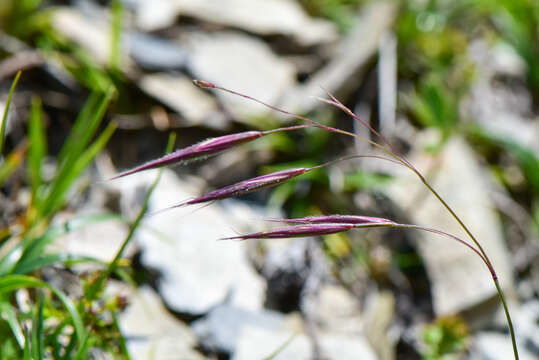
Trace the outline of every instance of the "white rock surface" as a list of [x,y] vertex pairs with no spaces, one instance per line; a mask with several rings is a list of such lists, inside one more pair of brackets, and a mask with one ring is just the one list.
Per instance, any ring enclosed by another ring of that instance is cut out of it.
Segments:
[[[104,221],[91,222],[84,226],[73,230],[55,240],[50,246],[50,250],[54,252],[57,251],[73,255],[91,257],[106,262],[112,261],[127,235],[128,231],[128,227],[126,223],[116,219],[113,220],[109,219]],[[71,214],[64,213],[59,215],[55,218],[55,222],[59,224],[69,220],[73,221],[77,221],[86,215],[90,216],[90,214],[79,214],[83,216],[74,218]],[[90,269],[94,269],[96,265],[91,263],[76,264],[75,268],[81,271],[86,271]],[[131,242],[124,251],[124,257],[128,257],[134,254],[136,250],[136,246]],[[103,209],[92,209],[91,214],[103,214],[107,211]]]
[[[467,144],[461,138],[455,137],[445,145],[442,153],[431,157],[423,153],[410,156],[412,163],[425,175],[431,184],[461,218],[482,245],[494,265],[503,288],[512,289],[512,272],[499,221],[489,197],[489,189],[491,185],[484,170],[480,168],[477,159]],[[431,280],[434,308],[436,315],[453,314],[478,304],[496,295],[496,291],[489,272],[479,257],[466,247],[452,240],[429,233],[414,232],[413,236],[418,239],[417,244]],[[413,223],[445,231],[467,240],[467,236],[452,217],[411,172],[403,169],[403,173],[389,189],[389,196],[397,202]],[[421,149],[421,141],[416,145]]]
[[[186,47],[190,50],[191,56],[188,67],[196,78],[212,82],[220,86],[239,91],[270,104],[276,104],[283,93],[295,83],[295,70],[292,64],[276,56],[264,42],[256,38],[234,32],[222,32],[213,35],[201,34],[192,34]],[[227,110],[241,121],[247,121],[249,117],[260,116],[270,111],[266,107],[251,101],[219,91],[214,91]]]
[[[246,242],[217,241],[218,239],[234,234],[234,230],[241,231],[253,231],[258,219],[265,217],[253,212],[249,207],[234,201],[219,202],[201,209],[190,207],[166,211],[159,214],[147,216],[136,235],[136,242],[142,250],[142,265],[158,270],[162,276],[159,286],[159,291],[167,306],[177,312],[195,314],[201,314],[227,299],[229,304],[252,310],[261,309],[264,299],[265,283],[255,272],[246,259]],[[194,182],[181,181],[171,170],[165,170],[161,180],[150,200],[149,209],[150,213],[163,209],[187,199],[200,195],[200,187]],[[122,192],[124,206],[134,208],[135,199],[140,200],[144,194],[142,190],[151,183],[156,175],[156,171],[148,171],[113,181]]]
[[[475,336],[474,349],[471,359],[476,360],[501,360],[514,359],[514,355],[511,341],[509,336],[493,332],[482,332]],[[534,354],[529,351],[521,344],[518,349],[519,353],[519,360],[533,360],[537,359],[537,354]]]
[[285,316],[277,312],[267,310],[263,310],[258,312],[251,312],[237,307],[226,305],[221,305],[211,310],[207,316],[192,323],[191,325],[201,344],[205,348],[220,352],[233,353],[236,347],[238,339],[243,328],[248,326],[253,327],[272,330],[278,330],[284,328],[286,324]]
[[296,1],[284,0],[169,0],[149,1],[139,0],[137,10],[137,24],[145,30],[157,30],[171,25],[177,15],[184,15],[200,19],[209,22],[243,29],[261,35],[283,34],[294,38],[303,45],[311,45],[335,40],[338,35],[335,25],[327,21],[310,18]]
[[312,312],[319,326],[323,329],[332,333],[351,334],[356,334],[361,333],[362,327],[362,323],[360,313],[360,305],[358,299],[354,298],[345,288],[335,285],[323,285],[320,289],[316,303],[316,309]]
[[119,315],[119,324],[122,334],[126,337],[128,350],[132,359],[137,360],[161,360],[184,359],[201,360],[205,358],[193,349],[196,344],[196,339],[190,330],[188,326],[174,318],[164,307],[160,298],[153,290],[147,287],[142,287],[129,297],[130,303],[125,311]]
[[[272,331],[260,328],[249,327],[245,327],[240,338],[237,351],[232,359],[235,360],[242,360],[263,359],[268,357],[278,351],[273,360],[286,360],[290,359],[301,360],[307,360],[312,359],[312,350],[310,341],[306,335],[300,334],[285,330],[276,331]],[[347,336],[339,335],[319,334],[318,338],[320,342],[321,351],[325,359],[338,360],[373,360],[377,359],[374,353],[370,348],[366,341],[360,336]]]

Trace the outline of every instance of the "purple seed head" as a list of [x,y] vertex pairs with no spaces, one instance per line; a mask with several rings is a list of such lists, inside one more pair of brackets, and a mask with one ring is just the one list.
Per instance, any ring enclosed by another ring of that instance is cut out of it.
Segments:
[[294,168],[280,171],[264,175],[236,183],[216,190],[185,203],[189,205],[206,202],[232,197],[238,196],[252,192],[261,189],[275,186],[283,182],[303,174],[310,170],[306,168]]
[[271,219],[267,221],[279,222],[283,222],[300,224],[311,223],[342,223],[358,225],[364,225],[391,224],[395,222],[387,219],[375,217],[362,216],[350,215],[328,215],[326,216],[315,216],[299,218],[287,219]]
[[264,239],[285,238],[298,237],[324,235],[342,232],[355,228],[353,224],[331,224],[323,223],[321,224],[317,224],[297,225],[284,227],[264,232],[260,232],[256,233],[225,238],[222,240],[228,240],[235,239],[239,240],[252,239]]
[[189,160],[193,160],[218,153],[245,142],[251,141],[265,135],[259,131],[247,131],[209,139],[182,149],[176,151],[160,158],[150,161],[133,169],[123,172],[111,179],[115,179],[142,171],[160,167],[176,163],[182,163]]

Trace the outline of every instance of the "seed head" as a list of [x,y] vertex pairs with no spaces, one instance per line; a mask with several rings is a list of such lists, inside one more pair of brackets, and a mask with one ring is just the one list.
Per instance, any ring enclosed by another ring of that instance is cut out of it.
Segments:
[[187,202],[189,205],[206,202],[238,196],[252,192],[261,189],[275,186],[283,182],[298,176],[310,170],[307,168],[295,168],[280,171],[264,175],[236,183],[216,190]]
[[324,235],[342,232],[355,228],[353,224],[328,224],[324,223],[322,224],[317,224],[297,225],[284,227],[264,232],[260,232],[251,234],[224,238],[221,240],[230,240],[234,239],[238,240],[253,239],[264,239],[285,238],[298,237]]
[[374,217],[361,216],[351,215],[327,215],[325,216],[315,216],[299,218],[287,219],[270,219],[267,221],[278,222],[283,222],[300,224],[311,223],[342,223],[358,225],[367,225],[390,224],[394,224],[394,222],[390,220],[382,218]]
[[216,154],[237,145],[254,140],[264,135],[264,133],[260,131],[249,131],[239,133],[231,134],[209,139],[182,149],[176,151],[160,158],[150,161],[133,169],[123,172],[111,179],[115,179],[142,171],[176,163],[183,163],[189,160],[193,160]]

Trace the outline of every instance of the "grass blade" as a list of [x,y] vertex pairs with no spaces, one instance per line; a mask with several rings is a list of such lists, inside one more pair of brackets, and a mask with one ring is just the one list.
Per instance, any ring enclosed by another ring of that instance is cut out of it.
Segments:
[[0,278],[0,293],[8,293],[18,289],[27,287],[40,288],[45,288],[51,291],[62,303],[70,315],[72,320],[78,342],[82,343],[86,335],[81,317],[74,304],[64,293],[49,284],[32,277],[23,275],[8,275]]
[[16,313],[13,307],[9,302],[4,299],[0,303],[0,313],[3,314],[15,338],[21,349],[24,349],[25,345],[25,337],[18,321],[17,320]]
[[110,123],[104,131],[88,149],[77,157],[77,161],[71,164],[69,168],[66,167],[66,171],[61,171],[56,180],[54,188],[49,197],[43,215],[47,216],[55,212],[64,204],[65,196],[71,185],[80,175],[86,168],[94,158],[104,147],[116,129],[116,123]]
[[16,75],[12,83],[8,96],[5,106],[4,111],[2,118],[2,122],[0,128],[0,157],[2,156],[3,150],[7,120],[8,113],[12,98],[13,95],[18,82],[22,72],[20,70]]
[[7,157],[0,165],[0,187],[4,184],[23,162],[27,147],[25,142],[20,143]]
[[28,155],[28,170],[32,191],[32,203],[38,202],[37,192],[42,182],[41,169],[42,162],[47,153],[47,144],[42,115],[42,107],[40,99],[35,96],[32,100],[29,125],[29,139],[30,143]]
[[[106,280],[115,270],[122,255],[124,250],[132,238],[140,223],[147,211],[150,198],[158,183],[161,177],[162,169],[160,169],[157,177],[146,194],[143,205],[136,218],[131,225],[128,234],[114,258],[107,267],[96,280],[88,289],[87,298],[90,299],[94,299],[97,294],[101,291]],[[176,137],[173,132],[169,137],[166,153],[170,153],[172,151]]]

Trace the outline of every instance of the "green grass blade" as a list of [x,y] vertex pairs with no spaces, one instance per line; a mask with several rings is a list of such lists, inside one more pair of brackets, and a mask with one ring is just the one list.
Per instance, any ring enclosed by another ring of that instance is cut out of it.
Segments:
[[26,328],[25,333],[25,343],[23,355],[24,360],[32,360],[31,357],[31,344],[30,346],[31,340],[31,336],[30,332],[28,328]]
[[110,123],[104,131],[88,149],[80,155],[75,163],[73,163],[69,170],[64,173],[62,177],[57,180],[56,185],[55,192],[53,192],[46,208],[47,210],[46,215],[53,213],[59,209],[64,203],[65,196],[71,185],[81,174],[95,157],[104,147],[116,129],[116,123]]
[[26,144],[22,144],[15,149],[14,149],[0,165],[0,187],[6,182],[22,163],[24,159],[24,155],[26,151]]
[[0,312],[5,318],[12,332],[14,337],[21,349],[24,349],[25,345],[25,337],[16,316],[16,313],[13,307],[9,302],[4,299],[0,303]]
[[112,71],[120,71],[121,67],[121,52],[122,48],[121,39],[122,24],[123,12],[123,8],[122,1],[118,0],[112,0],[111,5],[111,13],[112,17],[111,26],[111,36],[110,53],[109,66]]
[[43,360],[43,319],[44,297],[42,292],[39,298],[39,304],[34,318],[32,328],[31,335],[32,347],[31,345],[32,355],[33,359],[38,360]]
[[28,170],[32,191],[32,203],[34,204],[39,201],[36,196],[39,188],[42,182],[41,169],[42,162],[47,153],[47,148],[46,135],[43,122],[42,113],[42,107],[40,99],[35,96],[32,100],[29,125],[29,139],[30,143],[28,157]]
[[18,289],[27,287],[40,288],[45,288],[51,291],[62,303],[70,315],[73,323],[78,343],[82,344],[86,334],[81,317],[72,301],[62,292],[49,284],[32,277],[23,275],[8,275],[0,278],[0,293],[8,293]]
[[96,97],[92,95],[78,117],[70,135],[64,145],[59,156],[60,169],[47,194],[42,206],[39,210],[39,215],[46,218],[51,215],[63,204],[66,193],[72,184],[93,158],[88,156],[90,154],[96,154],[105,144],[104,139],[108,140],[112,134],[111,124],[89,150],[85,150],[94,135],[96,130],[103,118],[106,109],[112,96],[112,91],[110,93]]
[[273,352],[268,356],[263,359],[264,360],[272,360],[278,355],[294,340],[297,335],[298,334],[294,334],[289,338]]
[[[58,262],[63,263],[79,261],[80,257],[63,254],[46,254],[46,247],[57,238],[70,232],[78,230],[92,224],[107,221],[122,219],[121,217],[115,214],[96,214],[78,217],[61,225],[50,228],[46,233],[39,237],[25,239],[14,251],[22,254],[11,266],[9,273],[24,274]],[[3,272],[2,262],[0,262],[0,274],[6,274]],[[84,260],[91,260],[85,256]]]
[[3,148],[4,144],[6,127],[7,123],[7,118],[9,109],[14,92],[22,72],[20,70],[16,75],[12,83],[8,96],[5,106],[0,129],[0,157],[2,156],[3,152]]
[[92,138],[104,115],[110,101],[114,93],[112,89],[110,91],[104,94],[100,93],[92,93],[75,121],[74,125],[59,154],[58,159],[59,163],[62,165],[66,162],[75,160]]

